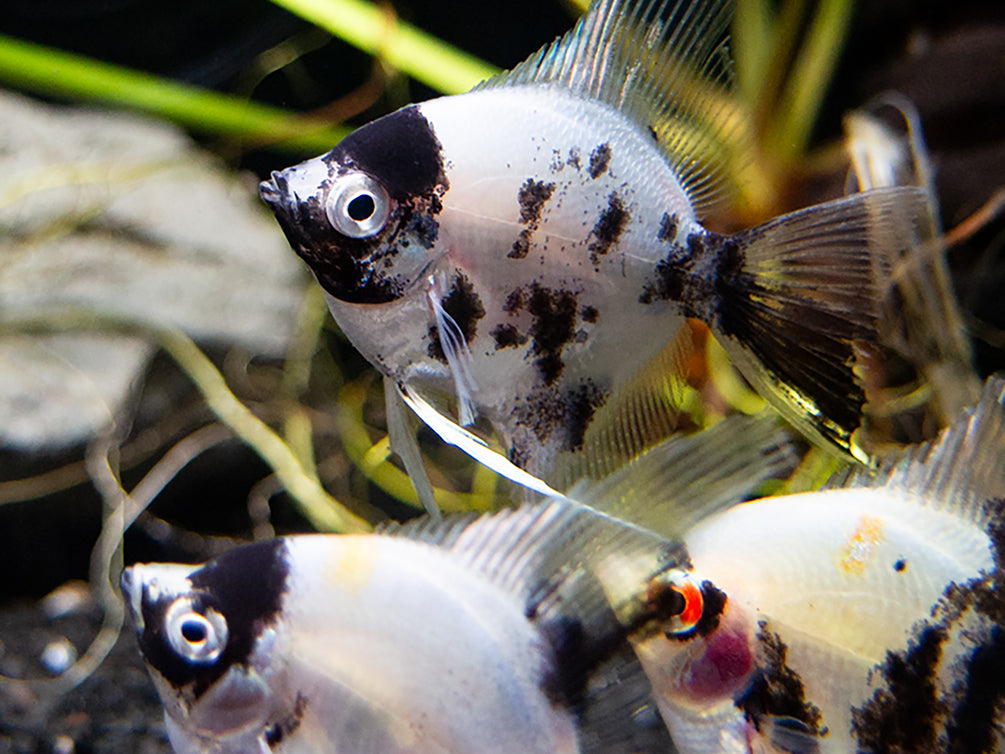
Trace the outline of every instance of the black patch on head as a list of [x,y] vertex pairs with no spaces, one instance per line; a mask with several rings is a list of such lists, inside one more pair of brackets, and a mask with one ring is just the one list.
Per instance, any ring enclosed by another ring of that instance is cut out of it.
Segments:
[[664,243],[674,242],[678,230],[675,216],[667,212],[662,216],[658,233],[657,240]]
[[543,208],[554,192],[556,184],[538,181],[528,178],[521,187],[518,194],[518,202],[520,210],[520,222],[526,225],[519,235],[507,256],[513,259],[521,259],[527,256],[532,235],[538,229]]
[[774,718],[786,718],[799,722],[814,735],[820,735],[821,712],[817,707],[806,700],[804,686],[798,674],[787,665],[787,647],[776,633],[766,632],[764,621],[759,621],[759,630],[757,637],[761,647],[763,662],[750,687],[736,702],[736,706],[743,710],[748,721],[759,731],[766,716]]
[[533,340],[532,352],[539,357],[534,361],[539,373],[546,385],[551,385],[559,378],[564,368],[562,353],[564,346],[575,340],[577,305],[577,295],[567,290],[554,290],[535,283],[530,286],[526,308],[534,319],[529,332]]
[[274,173],[271,182],[263,183],[262,196],[272,207],[292,247],[311,268],[322,287],[334,298],[351,303],[385,303],[399,299],[411,281],[393,274],[393,259],[415,239],[422,248],[431,248],[438,234],[438,223],[434,217],[442,210],[441,197],[448,187],[440,144],[428,123],[416,106],[409,106],[356,130],[321,159],[328,167],[331,180],[348,171],[366,172],[385,188],[393,201],[390,216],[382,231],[368,238],[349,238],[336,231],[329,222],[325,210],[323,193],[306,198],[294,196],[283,173]]
[[609,144],[606,142],[597,146],[591,153],[590,157],[589,174],[591,179],[596,179],[608,169],[611,158],[611,150]]
[[426,197],[447,186],[441,145],[428,122],[415,105],[410,105],[361,127],[347,136],[332,152],[332,159],[342,165],[359,169],[376,178],[396,201],[404,202],[415,197]]
[[613,244],[618,241],[630,217],[630,213],[624,206],[615,191],[608,196],[608,207],[603,210],[591,232],[595,240],[589,246],[591,262],[595,265],[599,265],[599,256],[607,254]]
[[923,629],[917,639],[912,639],[906,651],[900,653],[888,652],[885,662],[878,670],[886,681],[886,688],[878,689],[866,704],[852,710],[852,728],[860,748],[878,752],[924,752],[936,750],[937,737],[936,720],[947,711],[938,697],[936,675],[942,655],[942,647],[949,633],[940,626],[928,626]]
[[529,339],[527,335],[522,335],[514,325],[506,323],[499,323],[490,333],[494,340],[496,350],[512,347],[518,347],[524,345]]
[[905,571],[907,566],[907,561],[904,559],[898,559],[893,566],[894,570],[899,573]]
[[155,602],[149,602],[144,594],[142,608],[144,627],[139,643],[146,660],[175,688],[190,686],[196,699],[212,686],[231,666],[247,664],[258,638],[275,620],[281,608],[288,573],[287,550],[283,539],[273,539],[236,548],[220,556],[193,573],[190,578],[193,588],[190,594],[194,609],[201,612],[211,607],[223,616],[227,624],[228,638],[225,648],[214,662],[196,664],[179,657],[172,649],[166,634],[165,615],[175,598],[167,596]]
[[581,319],[586,323],[595,324],[599,318],[598,310],[592,306],[588,305],[583,307],[580,313]]
[[[477,333],[477,322],[485,316],[485,310],[480,298],[467,277],[458,271],[451,288],[447,295],[441,299],[441,306],[446,314],[454,321],[468,344],[473,340]],[[427,349],[429,356],[446,364],[446,357],[442,349],[437,326],[431,325],[428,332],[430,341]]]
[[726,593],[719,589],[711,582],[706,580],[701,583],[701,590],[703,602],[702,614],[695,626],[695,634],[704,637],[719,627],[721,616],[728,601]]

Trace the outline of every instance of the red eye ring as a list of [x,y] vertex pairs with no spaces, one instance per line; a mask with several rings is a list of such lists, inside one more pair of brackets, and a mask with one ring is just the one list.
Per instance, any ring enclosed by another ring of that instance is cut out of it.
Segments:
[[703,612],[703,596],[699,586],[689,579],[685,579],[680,583],[673,584],[672,588],[684,598],[684,608],[676,618],[685,629],[690,629],[701,619]]

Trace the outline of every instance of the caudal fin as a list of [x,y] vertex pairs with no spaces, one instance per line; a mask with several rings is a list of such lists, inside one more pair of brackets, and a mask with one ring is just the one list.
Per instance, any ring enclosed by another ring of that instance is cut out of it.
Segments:
[[922,188],[902,187],[872,190],[789,214],[722,240],[717,285],[719,296],[713,330],[745,377],[789,420],[811,437],[830,442],[863,460],[868,456],[852,435],[862,426],[866,397],[863,385],[864,359],[880,345],[878,322],[894,262],[918,240],[919,224],[925,216],[928,197]]

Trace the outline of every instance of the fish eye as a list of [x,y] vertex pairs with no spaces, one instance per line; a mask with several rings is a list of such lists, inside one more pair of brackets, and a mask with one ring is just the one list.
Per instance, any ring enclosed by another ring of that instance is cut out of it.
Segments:
[[662,627],[668,638],[687,634],[692,631],[701,619],[704,612],[704,599],[701,587],[687,574],[678,571],[666,574],[658,583],[652,586],[649,598],[662,620]]
[[336,178],[329,192],[326,203],[326,213],[330,223],[340,233],[353,238],[363,238],[371,236],[382,230],[390,214],[391,202],[386,190],[374,179],[362,173],[352,173]]
[[214,662],[225,648],[228,636],[226,620],[220,613],[210,607],[201,611],[196,609],[190,598],[179,598],[169,608],[165,617],[166,634],[173,650],[186,661],[198,664],[206,664]]

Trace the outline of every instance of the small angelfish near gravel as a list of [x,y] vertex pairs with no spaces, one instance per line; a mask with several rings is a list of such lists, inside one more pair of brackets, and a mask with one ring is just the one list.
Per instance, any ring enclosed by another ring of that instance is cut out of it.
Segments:
[[[755,500],[706,516],[699,509],[682,516],[679,497],[664,507],[664,534],[683,544],[683,566],[654,567],[629,555],[617,555],[600,564],[601,577],[647,671],[662,714],[681,754],[847,754],[851,752],[959,752],[995,754],[1005,750],[1005,379],[995,377],[986,384],[980,404],[931,443],[917,447],[873,473],[863,470],[846,473],[822,491]],[[656,529],[657,514],[649,504],[640,513]],[[679,536],[681,522],[698,520]]]
[[[700,219],[720,193],[731,125],[738,117],[727,94],[732,71],[725,37],[731,14],[727,2],[599,0],[569,33],[522,63],[465,93],[410,105],[356,130],[328,153],[276,173],[260,187],[294,250],[306,261],[324,290],[334,319],[353,345],[385,375],[391,403],[403,396],[420,415],[437,414],[434,428],[449,441],[466,448],[473,439],[460,428],[471,425],[476,436],[497,435],[511,463],[562,488],[587,469],[598,478],[675,428],[674,408],[663,405],[668,380],[685,372],[673,342],[687,316],[707,323],[749,382],[810,437],[864,458],[853,434],[861,427],[866,396],[857,374],[861,353],[877,343],[876,321],[891,265],[912,243],[926,207],[924,190],[908,187],[871,190],[790,214],[730,236],[707,231]],[[401,454],[405,449],[391,417],[392,445]]]

